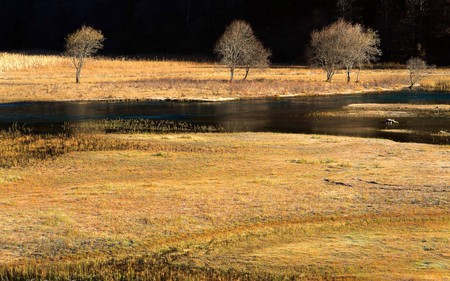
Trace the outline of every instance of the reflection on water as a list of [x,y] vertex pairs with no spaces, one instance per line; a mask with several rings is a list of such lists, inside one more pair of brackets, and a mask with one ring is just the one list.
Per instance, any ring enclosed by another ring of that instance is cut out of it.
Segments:
[[399,141],[408,141],[434,143],[448,143],[448,137],[437,135],[441,131],[450,131],[450,118],[416,117],[412,118],[396,118],[400,123],[394,131],[390,131],[383,118],[363,117],[358,118],[317,116],[311,113],[338,110],[347,104],[364,103],[399,103],[422,104],[450,104],[450,93],[396,92],[394,93],[335,96],[301,97],[294,98],[246,100],[215,103],[203,102],[168,102],[164,101],[144,102],[72,102],[28,103],[0,104],[0,127],[7,128],[13,123],[24,124],[40,132],[53,132],[58,129],[63,122],[81,122],[85,120],[116,119],[116,118],[129,119],[136,118],[158,120],[177,120],[199,125],[209,125],[220,126],[229,131],[236,131],[309,133],[388,138]]

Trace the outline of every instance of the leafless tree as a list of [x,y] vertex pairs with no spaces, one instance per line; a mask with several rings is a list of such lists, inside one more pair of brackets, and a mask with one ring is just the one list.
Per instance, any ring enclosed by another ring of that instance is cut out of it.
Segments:
[[86,59],[96,53],[98,50],[103,48],[103,42],[105,39],[101,31],[100,31],[88,26],[83,26],[82,28],[67,36],[66,39],[66,55],[72,57],[72,62],[76,69],[76,83],[79,83],[81,71]]
[[409,80],[410,84],[409,88],[412,89],[416,83],[417,83],[423,78],[427,75],[430,74],[432,67],[428,66],[425,60],[415,57],[414,58],[410,58],[407,62],[406,66],[409,72]]
[[263,68],[268,66],[270,62],[271,51],[265,48],[260,41],[256,40],[252,46],[248,46],[245,51],[243,57],[242,63],[246,71],[243,80],[245,80],[248,76],[250,69],[254,67],[258,67]]
[[349,24],[343,20],[339,20],[333,24],[324,28],[319,31],[312,31],[310,44],[311,50],[310,54],[312,62],[321,66],[326,71],[327,77],[326,81],[331,82],[337,68],[341,67],[342,63],[342,56],[344,52],[343,35],[344,30],[348,28]]
[[264,48],[261,42],[255,36],[251,27],[247,22],[240,20],[236,20],[229,25],[222,36],[215,45],[214,51],[218,54],[221,59],[221,62],[228,66],[230,70],[230,81],[232,82],[234,78],[234,73],[236,68],[241,66],[246,68],[246,74],[244,78],[245,80],[247,78],[250,68],[257,66],[262,66],[267,65],[269,61],[268,60],[271,52]]
[[[333,75],[334,77],[335,70],[341,67],[345,67],[347,74],[347,81],[350,81],[350,73],[356,65],[359,69],[364,64],[374,60],[381,54],[379,47],[380,41],[377,33],[369,29],[365,29],[359,24],[354,25],[341,19],[319,31],[313,31],[311,35],[311,58],[313,62],[323,67],[327,74],[327,82],[331,82]],[[358,77],[359,80],[359,72]]]
[[358,68],[356,82],[359,82],[359,76],[362,66],[378,59],[381,54],[381,50],[379,49],[380,41],[378,34],[374,31],[370,29],[365,29],[362,25],[358,24],[353,25],[349,24],[343,32],[343,49],[344,51],[341,58],[342,62],[347,74],[347,82],[350,82],[351,78],[351,72],[355,66]]

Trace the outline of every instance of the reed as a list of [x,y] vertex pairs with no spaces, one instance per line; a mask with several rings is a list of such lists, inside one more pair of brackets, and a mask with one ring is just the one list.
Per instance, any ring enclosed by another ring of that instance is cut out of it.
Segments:
[[120,261],[114,260],[96,260],[89,262],[84,261],[63,263],[59,264],[41,265],[32,264],[9,268],[5,267],[0,267],[0,281],[7,281],[51,280],[57,281],[74,280],[121,280],[125,281],[166,280],[196,280],[200,281],[217,280],[240,280],[244,281],[259,280],[265,281],[274,280],[299,280],[303,279],[291,274],[282,275],[265,272],[252,272],[235,270],[231,269],[227,270],[183,265],[170,264],[164,256],[154,255],[135,259],[128,259]]
[[62,125],[63,133],[74,135],[79,134],[117,133],[123,134],[150,133],[164,134],[171,133],[207,133],[220,132],[224,131],[224,128],[220,126],[206,125],[198,125],[181,121],[163,120],[139,119],[105,119],[101,120],[95,120],[83,122],[67,122]]
[[46,66],[54,65],[61,62],[64,59],[60,56],[38,55],[28,55],[13,53],[0,53],[0,73],[3,71],[12,71],[23,70],[41,67]]
[[107,139],[100,136],[92,135],[78,135],[74,136],[58,135],[41,135],[12,132],[0,132],[0,167],[6,168],[8,167],[29,165],[65,154],[70,152],[79,151],[94,151],[121,150],[133,148],[133,144],[116,140]]
[[434,87],[435,90],[440,91],[446,91],[446,92],[450,91],[450,81],[445,81],[439,80],[441,81],[438,81]]
[[221,132],[223,128],[213,126],[201,125],[196,125],[184,122],[158,120],[136,119],[116,119],[114,120],[102,120],[82,122],[68,122],[64,123],[60,131],[55,134],[35,134],[28,127],[14,124],[6,131],[0,131],[0,167],[24,166],[72,152],[91,151],[102,151],[136,149],[147,149],[149,144],[144,144],[134,141],[130,141],[107,138],[104,134],[116,133],[117,134],[160,133],[202,133]]

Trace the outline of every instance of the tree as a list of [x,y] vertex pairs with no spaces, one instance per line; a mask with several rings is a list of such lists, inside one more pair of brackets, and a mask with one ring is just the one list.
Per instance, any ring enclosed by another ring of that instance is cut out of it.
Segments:
[[86,59],[95,54],[98,50],[103,48],[103,42],[105,39],[101,31],[100,31],[88,26],[83,26],[82,28],[67,36],[66,39],[66,55],[72,57],[72,62],[76,69],[76,83],[79,83],[81,71]]
[[327,82],[331,82],[337,68],[344,67],[346,70],[348,83],[350,80],[350,74],[355,65],[360,69],[362,65],[376,59],[382,53],[379,49],[380,40],[376,32],[364,28],[359,24],[354,25],[341,19],[336,22],[324,28],[320,31],[313,31],[311,35],[310,48],[311,46],[311,58],[312,62],[317,64],[324,68],[327,74]]
[[242,64],[244,65],[246,72],[244,77],[243,80],[245,80],[248,76],[250,69],[254,67],[268,67],[268,66],[270,62],[269,58],[271,55],[271,51],[265,48],[264,47],[260,41],[256,40],[253,45],[248,48],[246,48],[244,53],[243,58]]
[[378,59],[381,54],[381,50],[379,49],[380,41],[378,34],[374,31],[370,29],[365,29],[361,24],[350,25],[343,32],[343,37],[342,46],[343,51],[341,59],[347,74],[347,82],[350,82],[351,78],[351,72],[355,66],[358,67],[358,72],[356,82],[359,82],[359,77],[360,71],[363,65],[369,63]]
[[310,54],[312,62],[321,66],[326,71],[327,77],[326,81],[331,82],[337,68],[339,68],[342,64],[342,55],[344,52],[343,35],[344,31],[351,25],[343,20],[339,20],[333,24],[324,28],[320,31],[312,31],[310,44],[311,50]]
[[[355,81],[357,83],[359,82],[359,78],[360,72],[362,68],[365,64],[369,64],[377,60],[383,54],[379,47],[381,41],[377,32],[370,29],[367,29],[363,35],[361,39],[360,51],[358,52],[359,56],[357,56],[356,63],[358,68],[357,77]],[[350,78],[350,74],[348,72],[348,82]]]
[[410,84],[409,88],[412,89],[416,83],[417,83],[424,77],[429,73],[430,68],[427,64],[425,60],[421,59],[422,58],[413,57],[408,60],[406,66],[409,72],[409,80]]
[[222,36],[216,43],[214,51],[218,54],[221,59],[221,62],[228,66],[230,70],[230,81],[232,82],[234,78],[234,72],[236,68],[242,66],[246,68],[246,74],[244,78],[245,80],[247,77],[251,67],[268,65],[269,61],[270,51],[264,48],[261,42],[255,36],[251,27],[247,22],[240,20],[236,20],[229,25]]

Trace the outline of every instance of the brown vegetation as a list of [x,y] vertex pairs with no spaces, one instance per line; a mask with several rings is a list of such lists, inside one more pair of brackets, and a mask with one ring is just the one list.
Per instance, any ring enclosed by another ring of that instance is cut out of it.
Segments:
[[359,118],[364,117],[379,117],[383,118],[400,117],[445,117],[450,118],[450,105],[442,104],[430,104],[426,105],[412,104],[351,104],[338,111],[322,112],[313,113],[317,116],[342,116]]
[[[362,70],[360,84],[347,83],[343,72],[335,77],[334,83],[323,83],[323,70],[304,67],[275,67],[267,69],[255,69],[251,79],[244,81],[237,81],[231,85],[227,81],[228,77],[226,68],[216,64],[173,61],[162,61],[93,59],[82,70],[87,74],[84,83],[73,85],[71,59],[59,57],[32,56],[1,54],[0,60],[8,65],[0,76],[0,102],[35,101],[126,99],[176,99],[217,100],[233,98],[275,97],[303,95],[337,94],[401,89],[408,86],[408,72],[404,69],[379,69]],[[441,89],[450,82],[450,72],[446,69],[440,69],[425,78],[421,83],[423,87],[432,88],[438,85]]]
[[[223,134],[186,134],[96,135],[91,142],[113,144],[110,149],[77,150],[78,143],[66,139],[64,154],[21,166],[0,169],[0,265],[0,276],[51,276],[53,281],[58,277],[90,276],[102,279],[175,278],[179,277],[205,280],[209,278],[245,280],[284,277],[330,279],[441,279],[448,273],[450,258],[448,184],[450,180],[449,147],[418,144],[400,144],[385,140],[261,133]],[[50,147],[58,140],[48,137],[25,142],[19,138],[2,138],[0,150],[23,146]]]

